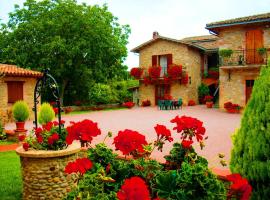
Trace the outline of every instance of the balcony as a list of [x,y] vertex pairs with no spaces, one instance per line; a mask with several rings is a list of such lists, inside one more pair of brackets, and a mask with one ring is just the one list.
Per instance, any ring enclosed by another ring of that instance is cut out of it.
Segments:
[[240,50],[232,50],[228,49],[224,50],[220,50],[219,54],[219,58],[220,66],[250,66],[259,66],[267,63],[267,59],[269,54],[269,49],[263,48],[258,48],[260,49]]

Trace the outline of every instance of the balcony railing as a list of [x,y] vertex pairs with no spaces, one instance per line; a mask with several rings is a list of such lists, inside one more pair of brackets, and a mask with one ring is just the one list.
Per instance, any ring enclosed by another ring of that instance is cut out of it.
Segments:
[[220,66],[227,66],[246,65],[260,65],[265,64],[267,63],[267,59],[269,55],[269,50],[261,51],[259,53],[258,49],[250,49],[248,50],[233,50],[231,55],[229,56],[227,55],[226,57],[222,56],[219,56],[220,62]]

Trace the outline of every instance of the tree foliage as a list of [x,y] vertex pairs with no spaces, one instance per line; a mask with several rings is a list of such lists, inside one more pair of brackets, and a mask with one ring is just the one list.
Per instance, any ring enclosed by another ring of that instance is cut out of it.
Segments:
[[[15,4],[15,11],[10,14],[8,23],[1,25],[0,34],[0,62],[5,63],[13,63],[23,67],[27,67],[40,70],[46,68],[50,68],[52,73],[60,84],[61,88],[61,96],[65,95],[65,89],[79,90],[88,92],[91,87],[91,83],[98,82],[107,82],[107,80],[123,78],[126,74],[127,67],[122,64],[127,54],[127,46],[130,29],[128,25],[123,26],[118,23],[118,19],[109,12],[106,5],[100,6],[89,6],[85,4],[79,4],[74,0],[44,0],[40,1],[34,0],[27,0],[22,8]],[[75,92],[71,90],[69,93]]]
[[239,173],[246,177],[250,182],[253,188],[253,199],[269,199],[270,195],[270,186],[269,182],[270,176],[270,105],[270,84],[269,80],[270,74],[270,62],[268,66],[262,69],[260,76],[255,82],[253,89],[252,95],[247,105],[243,115],[240,128],[233,137],[233,142],[234,146],[231,155],[231,171]]

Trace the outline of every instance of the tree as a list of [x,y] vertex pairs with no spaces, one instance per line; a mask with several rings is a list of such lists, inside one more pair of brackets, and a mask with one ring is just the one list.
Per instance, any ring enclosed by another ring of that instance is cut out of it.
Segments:
[[8,23],[1,25],[0,37],[0,62],[7,63],[14,63],[20,66],[41,70],[45,68],[50,68],[52,73],[60,84],[61,88],[60,92],[62,99],[66,89],[71,86],[78,85],[81,91],[87,92],[90,88],[89,83],[100,82],[106,82],[107,80],[121,78],[128,68],[122,64],[127,54],[127,46],[130,29],[128,25],[121,26],[118,22],[117,18],[110,13],[106,5],[101,6],[89,6],[85,4],[79,4],[74,0],[44,0],[40,1],[34,0],[27,0],[22,8],[15,4],[15,11],[10,14]]
[[269,182],[270,178],[270,111],[270,83],[269,79],[270,75],[270,61],[267,67],[263,68],[259,78],[255,82],[251,98],[246,107],[241,122],[241,126],[240,128],[233,137],[233,142],[234,146],[231,155],[231,159],[230,168],[233,173],[239,173],[247,178],[250,182],[253,188],[253,199],[269,199],[270,195],[270,186]]

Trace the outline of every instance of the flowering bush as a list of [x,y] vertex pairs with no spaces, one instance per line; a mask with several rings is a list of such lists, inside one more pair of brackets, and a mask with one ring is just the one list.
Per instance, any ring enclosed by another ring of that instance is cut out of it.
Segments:
[[161,73],[161,67],[159,66],[153,66],[148,69],[149,75],[150,77],[156,79],[154,78],[159,78]]
[[124,105],[123,106],[130,109],[135,106],[135,103],[131,102],[126,102],[122,104]]
[[237,197],[242,200],[248,200],[251,194],[252,190],[252,188],[250,184],[249,184],[247,179],[243,178],[242,178],[240,174],[230,174],[232,175],[227,175],[227,180],[231,182],[232,182],[228,195],[228,198],[231,198],[233,195]]
[[196,104],[194,100],[189,100],[188,102],[188,106],[195,106]]
[[212,102],[213,100],[213,96],[209,95],[207,95],[204,97],[204,101],[207,102]]
[[182,65],[175,65],[176,64],[169,66],[168,71],[168,73],[169,77],[174,79],[177,78],[181,77],[182,73]]
[[232,102],[228,102],[224,103],[224,108],[225,108],[227,112],[232,113],[239,113],[241,108],[241,106],[237,104],[233,104]]
[[138,67],[139,68],[132,68],[130,72],[130,75],[137,79],[141,79],[140,78],[143,73],[143,69]]
[[143,101],[142,102],[142,106],[144,107],[151,106],[151,104],[150,100],[145,100]]
[[93,163],[87,158],[80,158],[78,159],[73,162],[69,162],[65,168],[65,173],[70,174],[74,173],[78,173],[78,172],[82,175],[87,171],[93,167]]
[[[170,121],[175,124],[174,130],[181,135],[179,142],[174,143],[169,155],[165,155],[166,163],[161,164],[154,160],[150,159],[151,153],[157,148],[158,151],[162,151],[163,145],[167,142],[173,141],[171,130],[164,125],[158,124],[154,127],[157,137],[155,141],[151,143],[147,142],[145,136],[136,131],[127,129],[123,131],[119,131],[113,142],[116,150],[120,150],[125,156],[130,155],[129,160],[121,158],[106,146],[104,142],[96,145],[94,148],[88,148],[88,159],[91,160],[93,167],[89,170],[85,172],[85,168],[81,169],[85,176],[80,175],[78,186],[69,195],[67,199],[86,199],[90,196],[99,199],[127,199],[131,200],[148,199],[227,199],[225,187],[223,182],[218,180],[216,176],[208,169],[208,164],[207,160],[197,154],[193,147],[197,141],[202,149],[204,147],[205,133],[206,131],[203,125],[203,122],[195,118],[184,116],[177,116]],[[66,168],[67,173],[78,172],[82,172],[73,164]],[[109,132],[107,136],[111,138],[112,134]]]

